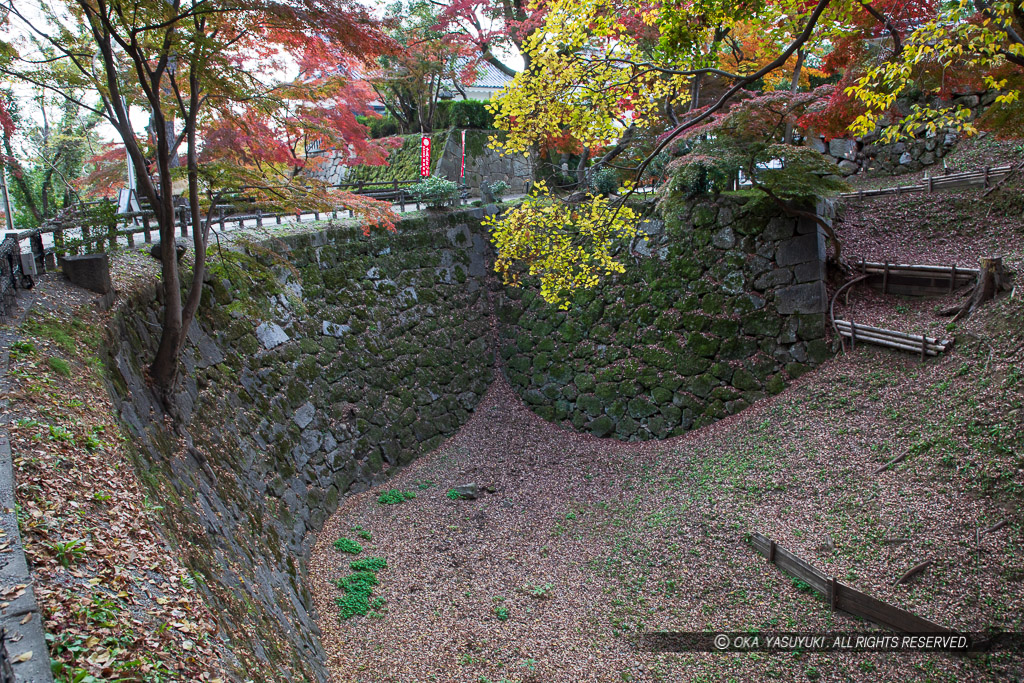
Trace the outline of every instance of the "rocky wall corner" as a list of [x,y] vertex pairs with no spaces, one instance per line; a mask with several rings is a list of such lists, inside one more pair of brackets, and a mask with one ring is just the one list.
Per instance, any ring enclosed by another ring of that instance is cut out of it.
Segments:
[[[538,415],[594,435],[632,441],[675,436],[737,412],[766,395],[779,393],[792,381],[832,355],[825,339],[825,234],[815,221],[784,216],[772,203],[738,195],[688,203],[669,204],[662,218],[644,223],[642,239],[619,255],[627,264],[626,273],[608,279],[593,290],[579,293],[569,311],[560,311],[540,299],[533,289],[506,289],[498,308],[502,337],[500,350],[510,383]],[[830,208],[821,204],[819,211],[830,220]]]
[[344,496],[385,480],[389,471],[433,449],[466,421],[493,377],[486,244],[477,227],[483,211],[474,212],[402,221],[398,234],[367,238],[355,231],[339,228],[282,238],[229,253],[212,267],[198,321],[192,325],[183,359],[183,378],[166,411],[147,385],[142,360],[152,358],[158,339],[160,306],[155,289],[141,292],[113,315],[108,343],[109,388],[137,456],[136,466],[155,503],[161,505],[163,526],[188,567],[194,572],[238,659],[238,681],[327,681],[325,659],[305,580],[311,537]]

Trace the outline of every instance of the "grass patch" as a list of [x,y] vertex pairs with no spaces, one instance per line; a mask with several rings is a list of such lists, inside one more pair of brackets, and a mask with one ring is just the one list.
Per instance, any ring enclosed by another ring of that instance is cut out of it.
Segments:
[[71,368],[68,362],[63,359],[58,357],[51,356],[47,358],[47,364],[50,369],[61,376],[67,377],[71,377]]

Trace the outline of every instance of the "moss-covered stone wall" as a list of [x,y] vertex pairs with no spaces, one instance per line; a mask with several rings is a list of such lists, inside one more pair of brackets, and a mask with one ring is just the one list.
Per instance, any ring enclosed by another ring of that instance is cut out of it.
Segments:
[[724,417],[781,388],[830,354],[824,339],[824,236],[815,223],[786,217],[769,203],[733,196],[698,202],[666,201],[662,218],[644,223],[642,237],[622,249],[628,272],[578,296],[568,313],[544,304],[531,289],[499,289],[491,278],[483,209],[402,220],[398,233],[365,238],[354,229],[338,227],[240,244],[230,251],[211,250],[212,263],[200,314],[189,332],[180,386],[166,406],[152,395],[144,370],[158,343],[160,305],[155,288],[140,293],[114,313],[109,330],[108,379],[122,421],[136,447],[138,469],[170,537],[205,593],[234,647],[239,681],[326,681],[325,658],[305,581],[310,538],[344,496],[386,480],[389,471],[436,447],[464,423],[492,380],[494,349],[500,350],[508,378],[538,415],[599,436],[636,440],[667,437]]
[[492,379],[492,360],[484,240],[478,230],[478,213],[402,221],[398,234],[369,238],[342,228],[280,238],[223,254],[211,249],[214,262],[198,321],[190,330],[181,385],[166,414],[146,383],[143,364],[152,358],[158,340],[160,307],[154,290],[143,292],[113,316],[109,345],[109,381],[122,421],[137,447],[137,464],[172,541],[206,593],[238,658],[238,680],[285,681],[326,681],[325,660],[304,579],[311,531],[317,531],[342,497],[386,479],[389,470],[432,449],[464,423]]
[[601,437],[637,440],[674,436],[737,412],[762,397],[782,391],[788,382],[831,355],[825,340],[825,232],[812,220],[787,217],[772,203],[743,196],[724,196],[695,203],[664,202],[662,219],[645,222],[642,237],[622,252],[628,270],[577,296],[569,311],[560,311],[540,299],[535,290],[506,290],[499,308],[501,348],[509,380],[536,413]]

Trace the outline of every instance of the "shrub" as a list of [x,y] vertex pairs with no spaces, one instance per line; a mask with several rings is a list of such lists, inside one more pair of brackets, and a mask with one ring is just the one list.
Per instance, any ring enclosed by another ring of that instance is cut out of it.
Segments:
[[439,102],[435,111],[433,127],[437,129],[455,128],[494,129],[493,115],[487,110],[485,102],[473,100],[448,100]]
[[398,120],[389,115],[379,117],[363,116],[356,117],[358,122],[368,127],[369,131],[369,137],[374,139],[398,135],[402,133],[401,126]]
[[501,201],[505,193],[508,191],[509,187],[507,183],[501,180],[487,184],[487,188],[497,201]]
[[421,180],[411,188],[410,193],[414,200],[425,203],[429,208],[440,208],[457,199],[458,186],[455,182],[436,176],[431,176]]
[[591,189],[599,195],[607,196],[613,194],[619,190],[620,182],[618,172],[614,169],[605,167],[598,170],[591,178]]

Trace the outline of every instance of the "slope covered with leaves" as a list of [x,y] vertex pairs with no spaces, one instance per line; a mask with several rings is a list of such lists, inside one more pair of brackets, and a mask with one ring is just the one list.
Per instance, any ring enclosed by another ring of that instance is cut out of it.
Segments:
[[98,681],[222,681],[230,658],[218,637],[215,623],[196,590],[196,578],[181,566],[159,527],[160,508],[145,496],[133,463],[130,446],[123,438],[101,377],[103,371],[98,356],[105,316],[89,304],[89,296],[52,275],[40,280],[31,295],[34,301],[11,350],[11,373],[18,387],[8,398],[11,439],[15,472],[18,519],[45,624],[56,682]]

